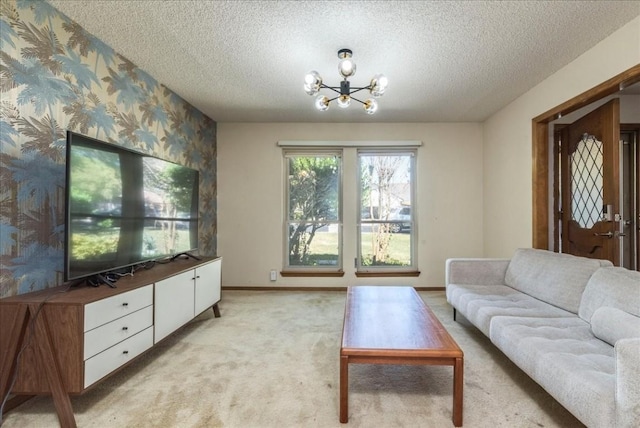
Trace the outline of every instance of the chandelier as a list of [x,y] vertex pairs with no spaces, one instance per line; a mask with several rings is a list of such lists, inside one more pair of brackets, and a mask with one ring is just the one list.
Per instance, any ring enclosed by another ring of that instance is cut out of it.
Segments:
[[[348,78],[353,76],[356,71],[356,65],[352,59],[352,51],[349,49],[340,49],[337,54],[340,59],[338,66],[338,70],[343,79],[340,83],[340,86],[329,86],[324,84],[322,79],[317,71],[310,71],[305,77],[304,89],[308,95],[314,96],[319,93],[320,89],[328,89],[336,93],[337,96],[330,98],[324,95],[318,95],[315,101],[315,107],[320,111],[326,111],[332,101],[337,100],[338,107],[347,108],[351,104],[351,100],[361,103],[364,109],[367,114],[374,114],[378,108],[377,98],[383,95],[388,84],[387,78],[381,74],[376,74],[372,79],[368,86],[360,87],[351,87]],[[353,94],[363,90],[368,90],[374,98],[370,98],[363,101],[352,96]]]

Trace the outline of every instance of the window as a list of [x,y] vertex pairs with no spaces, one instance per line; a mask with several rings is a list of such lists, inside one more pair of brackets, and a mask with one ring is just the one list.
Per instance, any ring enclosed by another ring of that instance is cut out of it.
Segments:
[[285,234],[287,243],[286,247],[285,270],[341,271],[342,267],[341,246],[342,221],[341,216],[341,180],[342,160],[340,151],[314,151],[312,152],[285,152],[286,174],[286,214]]
[[[396,147],[376,145],[343,146],[330,142],[319,142],[307,145],[293,141],[283,152],[285,169],[284,250],[283,276],[344,276],[343,266],[355,262],[356,276],[419,276],[417,264],[416,177],[416,145]],[[349,237],[349,242],[343,242],[343,236]],[[349,180],[343,183],[343,173]],[[343,211],[349,214],[343,219]]]
[[416,271],[414,237],[416,233],[414,217],[416,212],[411,203],[415,200],[415,151],[378,151],[358,150],[358,157],[360,214],[358,221],[358,255],[356,265],[358,272],[377,272],[402,270],[409,271]]

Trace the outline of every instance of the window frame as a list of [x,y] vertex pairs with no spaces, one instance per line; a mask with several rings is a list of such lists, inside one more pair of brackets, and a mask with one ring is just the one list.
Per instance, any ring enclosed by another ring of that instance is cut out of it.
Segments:
[[[417,149],[404,147],[400,148],[371,148],[363,147],[358,149],[356,154],[357,188],[357,195],[358,207],[356,211],[357,246],[355,262],[356,276],[419,276],[417,261],[418,262],[417,246],[418,236],[418,222],[416,221],[418,209],[417,204],[417,179],[418,175],[417,168]],[[362,228],[363,224],[375,224],[390,223],[387,221],[373,220],[363,221],[361,209],[363,193],[362,190],[362,178],[361,157],[370,155],[395,156],[409,155],[410,161],[409,170],[410,184],[410,199],[411,217],[409,223],[411,224],[410,235],[410,257],[411,263],[407,266],[366,266],[362,265]]]
[[[281,276],[343,276],[343,252],[344,248],[343,241],[343,229],[344,225],[343,212],[343,184],[344,158],[342,149],[330,148],[317,148],[307,149],[293,148],[283,150],[282,158],[284,163],[283,169],[285,178],[284,183],[284,208],[282,236],[283,238],[283,268],[281,272]],[[293,157],[336,157],[338,160],[338,177],[337,202],[338,206],[337,215],[337,220],[329,222],[331,224],[336,224],[338,233],[338,243],[337,264],[324,266],[298,265],[291,265],[290,261],[289,224],[296,223],[300,221],[293,221],[290,217],[290,173],[289,169],[290,165],[289,159]]]

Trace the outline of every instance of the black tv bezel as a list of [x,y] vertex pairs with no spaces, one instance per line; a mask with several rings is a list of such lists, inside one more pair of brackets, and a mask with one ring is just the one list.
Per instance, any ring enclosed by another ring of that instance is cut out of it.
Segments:
[[[191,253],[199,251],[199,243],[200,213],[199,209],[200,187],[200,171],[193,168],[122,146],[117,145],[69,130],[68,129],[66,134],[65,163],[65,196],[64,263],[63,276],[65,282],[85,280],[94,276],[113,272],[141,264],[167,259],[173,259],[181,254],[187,254],[195,258]],[[129,152],[142,157],[157,159],[161,161],[177,165],[181,167],[190,169],[195,172],[196,205],[198,208],[196,211],[197,215],[195,223],[196,246],[187,250],[183,250],[159,257],[155,256],[141,259],[137,261],[103,269],[88,273],[83,273],[82,275],[70,276],[70,262],[69,241],[71,237],[70,230],[71,219],[70,200],[71,195],[69,183],[70,183],[71,165],[70,159],[74,136],[90,141],[97,145],[104,147],[105,151],[116,152]]]

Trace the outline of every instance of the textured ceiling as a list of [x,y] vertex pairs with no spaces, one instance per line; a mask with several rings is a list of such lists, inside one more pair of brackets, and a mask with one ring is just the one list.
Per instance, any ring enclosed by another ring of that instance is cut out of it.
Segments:
[[[437,122],[482,121],[640,14],[640,1],[238,1],[155,1],[149,0],[95,1],[50,0],[51,4],[218,122]],[[303,91],[303,76],[314,68],[331,87],[339,85],[337,50],[341,48],[352,48],[358,71],[351,80],[352,86],[366,86],[375,73],[385,73],[390,83],[375,115],[366,115],[358,103],[345,110],[333,105],[325,112],[315,111],[312,98]]]

